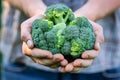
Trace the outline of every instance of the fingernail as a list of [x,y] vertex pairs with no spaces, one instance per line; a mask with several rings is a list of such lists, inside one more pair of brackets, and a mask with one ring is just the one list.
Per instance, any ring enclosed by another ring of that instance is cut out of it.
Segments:
[[30,49],[33,45],[32,41],[30,40],[29,41],[28,39],[27,44]]

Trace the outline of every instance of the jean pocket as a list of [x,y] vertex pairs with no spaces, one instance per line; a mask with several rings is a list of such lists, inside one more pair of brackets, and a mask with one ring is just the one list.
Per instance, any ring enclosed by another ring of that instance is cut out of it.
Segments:
[[25,64],[21,63],[10,63],[6,65],[3,65],[3,69],[6,70],[14,72],[23,72],[26,68]]
[[119,77],[120,79],[120,67],[116,68],[104,71],[103,74],[104,77],[111,78],[115,78]]

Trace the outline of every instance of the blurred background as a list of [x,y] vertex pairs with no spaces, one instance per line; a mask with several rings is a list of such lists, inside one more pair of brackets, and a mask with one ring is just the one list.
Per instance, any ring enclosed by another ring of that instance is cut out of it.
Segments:
[[[2,0],[0,0],[0,49],[1,47],[1,30],[2,26],[1,25],[1,19],[2,15],[1,17],[2,9]],[[2,64],[1,66],[2,60],[2,54],[0,51],[0,80],[1,80],[1,68]],[[111,74],[113,72],[114,73],[118,71],[115,70],[115,72],[113,71],[109,71]],[[109,75],[110,74],[105,73],[105,75]],[[0,50],[1,51],[1,48]],[[119,67],[119,69],[120,69],[120,68]],[[120,74],[119,75],[120,77]],[[115,74],[115,76],[116,76],[116,75]],[[112,76],[110,76],[110,77],[111,77]],[[113,80],[113,79],[112,78],[112,80]],[[117,78],[117,80],[118,80],[118,79]]]
[[[2,4],[1,1],[3,0],[0,0],[0,41],[1,39],[1,16],[2,8]],[[0,53],[0,80],[1,80],[1,62],[2,58],[1,51]],[[1,45],[0,44],[0,46],[1,46]]]

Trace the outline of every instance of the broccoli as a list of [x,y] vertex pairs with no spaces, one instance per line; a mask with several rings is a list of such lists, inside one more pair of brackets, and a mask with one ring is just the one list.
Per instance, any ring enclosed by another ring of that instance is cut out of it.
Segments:
[[68,58],[68,61],[73,60],[79,57],[80,58],[82,54],[85,50],[90,50],[94,48],[95,39],[96,39],[93,29],[93,27],[90,23],[87,18],[83,17],[79,17],[75,18],[73,13],[71,9],[65,5],[63,4],[56,4],[48,7],[45,12],[46,16],[46,19],[36,19],[32,24],[32,37],[35,47],[38,48],[51,51],[54,54],[60,53],[64,55],[67,60]]
[[65,5],[63,4],[54,4],[56,5],[52,5],[48,7],[45,13],[48,20],[50,20],[54,22],[54,24],[62,23],[62,22],[66,24],[67,24],[73,20],[74,19],[74,15],[71,9]]

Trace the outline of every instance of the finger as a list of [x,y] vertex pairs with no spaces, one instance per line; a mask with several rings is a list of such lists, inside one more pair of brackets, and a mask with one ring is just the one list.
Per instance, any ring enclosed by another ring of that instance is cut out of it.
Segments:
[[61,65],[59,64],[53,64],[55,65],[51,65],[48,67],[53,68],[57,68]]
[[96,36],[96,41],[102,44],[104,41],[104,37],[102,28],[99,28],[94,31]]
[[81,70],[81,68],[79,67],[74,67],[73,71],[71,72],[77,72]]
[[96,39],[96,41],[94,45],[94,49],[98,51],[100,50],[100,44]]
[[101,25],[98,24],[91,21],[90,22],[92,23],[95,35],[96,35],[96,41],[100,42],[101,43],[105,42],[104,41],[103,29]]
[[78,59],[74,61],[73,64],[76,68],[77,67],[85,68],[91,65],[93,61],[92,59],[88,60]]
[[41,59],[42,62],[46,64],[43,65],[50,65],[48,66],[57,65],[59,64],[60,66],[60,63],[64,60],[64,56],[61,54],[57,54],[53,55],[53,58],[51,59]]
[[52,59],[53,57],[52,53],[46,50],[42,50],[37,48],[33,48],[31,52],[31,56],[41,59],[39,58],[45,58]]
[[60,63],[64,60],[64,56],[61,54],[55,54],[54,56],[53,54],[53,59],[49,60],[47,59],[43,59],[42,62],[46,64],[45,65],[49,66],[53,66],[54,68],[54,65],[58,65],[56,67],[60,65]]
[[72,64],[71,63],[69,64],[65,67],[65,71],[63,72],[71,72],[74,68]]
[[101,36],[97,31],[96,33],[96,39],[94,47],[94,49],[99,51],[100,49],[100,44],[104,43],[103,42],[102,40],[101,42],[101,38],[100,40]]
[[40,18],[44,18],[44,16],[42,15],[37,15],[25,21],[21,24],[21,39],[25,42],[26,42],[29,48],[33,48],[34,46],[31,35],[31,27],[34,20]]
[[65,67],[61,67],[60,70],[60,72],[64,73],[65,71]]
[[22,23],[21,26],[21,39],[25,42],[26,42],[29,48],[33,48],[34,44],[33,46],[33,43],[31,35],[31,25],[26,23]]
[[68,63],[68,62],[65,58],[62,62],[61,60],[61,63],[60,63],[62,67],[67,65]]
[[[40,63],[44,65],[50,65],[59,64],[57,63],[61,64],[59,63],[64,59],[63,55],[59,54],[55,54],[54,56],[53,54],[53,57],[49,59],[47,57],[47,59],[44,57],[37,57],[37,59],[41,61]],[[39,55],[37,54],[38,55],[33,54],[36,55],[34,57]],[[40,56],[42,55],[41,53]],[[45,54],[45,53],[44,52],[44,54]]]
[[[40,64],[47,66],[52,67],[54,68],[59,66],[61,61],[64,59],[63,55],[59,54],[55,54],[52,58],[49,59],[48,57],[47,59],[44,57],[45,58],[41,57],[40,58],[35,56],[39,56],[37,55],[39,54],[35,55],[35,54],[34,52],[34,57],[37,57],[33,60]],[[42,55],[41,53],[40,56]]]
[[33,58],[32,60],[37,63],[42,65],[49,66],[53,64],[52,60],[50,59],[45,59]]
[[34,57],[39,58],[52,58],[53,57],[51,52],[47,51],[48,50],[43,50],[36,48],[31,49],[29,48],[28,47],[25,42],[24,43],[23,41],[22,50],[25,55]]
[[30,56],[31,60],[36,63],[37,63],[35,59],[33,58],[35,57]]
[[34,61],[39,64],[47,66],[53,68],[59,67],[60,65],[60,63],[56,61],[53,61],[53,59],[44,59],[34,58]]
[[27,43],[28,47],[32,49],[34,47],[34,43],[33,43],[32,39],[28,39],[30,40],[27,40]]
[[42,59],[42,62],[46,64],[43,64],[54,68],[56,64],[56,67],[60,65],[60,63],[64,60],[64,56],[61,54],[55,54],[54,56],[53,54],[53,59],[50,60],[46,59]]
[[23,41],[22,50],[23,54],[28,55],[26,56],[31,56],[32,49],[31,51],[30,47],[29,49],[26,43],[24,42]]
[[53,56],[53,60],[57,62],[64,60],[64,56],[61,54],[56,54],[54,55]]
[[88,50],[86,51],[82,54],[82,58],[85,59],[93,59],[97,57],[98,56],[98,52],[100,51],[92,50]]

